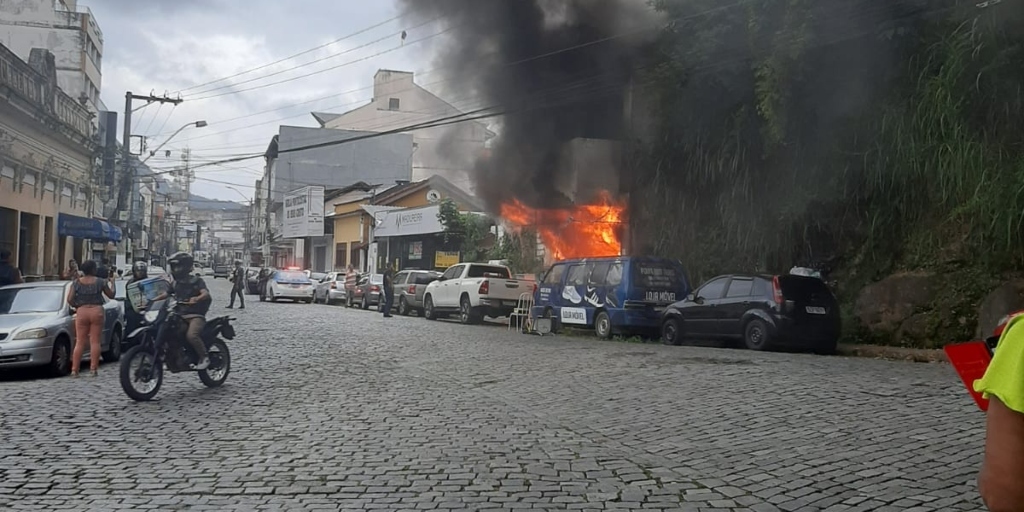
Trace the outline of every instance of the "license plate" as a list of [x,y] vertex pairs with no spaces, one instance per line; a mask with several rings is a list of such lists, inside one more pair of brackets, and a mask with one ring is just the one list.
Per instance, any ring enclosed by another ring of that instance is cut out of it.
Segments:
[[291,287],[294,288],[302,288],[302,285],[296,284],[292,284]]
[[825,315],[827,310],[823,307],[815,307],[807,306],[806,309],[807,313],[811,314],[820,315]]

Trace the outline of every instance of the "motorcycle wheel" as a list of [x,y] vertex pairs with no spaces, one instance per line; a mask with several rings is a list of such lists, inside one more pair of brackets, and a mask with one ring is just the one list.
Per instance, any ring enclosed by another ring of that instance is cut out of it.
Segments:
[[230,371],[230,354],[226,343],[218,339],[209,346],[208,351],[208,356],[210,360],[210,366],[206,369],[198,372],[201,381],[208,387],[212,388],[221,386],[226,380]]
[[126,394],[135,401],[148,401],[155,397],[162,385],[163,371],[162,364],[156,364],[154,356],[140,345],[131,348],[121,359],[120,368],[120,383]]

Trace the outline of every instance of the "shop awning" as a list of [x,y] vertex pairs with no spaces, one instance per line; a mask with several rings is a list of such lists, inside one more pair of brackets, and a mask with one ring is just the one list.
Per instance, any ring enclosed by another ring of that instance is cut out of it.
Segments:
[[58,234],[62,236],[69,236],[82,239],[89,239],[95,241],[106,241],[119,242],[122,238],[122,234],[120,229],[111,225],[105,221],[60,213],[58,217]]

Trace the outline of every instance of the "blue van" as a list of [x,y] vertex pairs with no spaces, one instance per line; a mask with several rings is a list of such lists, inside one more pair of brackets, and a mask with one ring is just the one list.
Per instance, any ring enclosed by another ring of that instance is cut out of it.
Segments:
[[535,318],[552,318],[552,331],[563,325],[571,325],[594,328],[600,338],[609,338],[616,330],[621,332],[655,330],[660,329],[661,315],[667,306],[688,296],[690,288],[681,264],[668,258],[622,257],[591,258],[560,261],[552,265],[537,285],[534,297],[535,302],[531,314]]

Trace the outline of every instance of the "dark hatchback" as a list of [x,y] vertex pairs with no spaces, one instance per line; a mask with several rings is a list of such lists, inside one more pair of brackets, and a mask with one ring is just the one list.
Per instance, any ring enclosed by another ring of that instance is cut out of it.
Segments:
[[682,301],[673,304],[665,310],[662,321],[662,338],[666,343],[679,345],[686,339],[742,341],[747,348],[754,350],[768,350],[785,347],[809,349],[817,353],[828,354],[835,351],[840,333],[841,321],[837,299],[824,282],[817,278],[791,275],[768,276],[762,275],[726,275],[711,279]]

